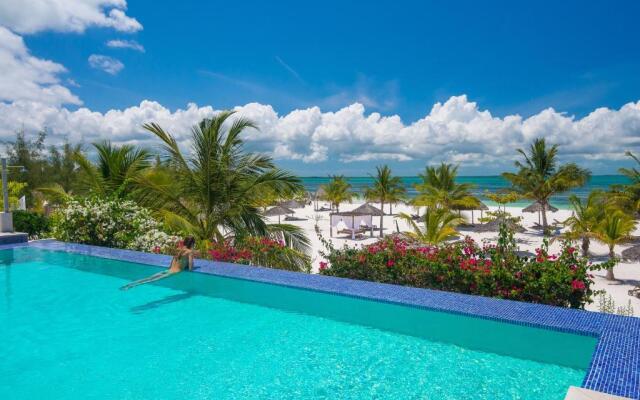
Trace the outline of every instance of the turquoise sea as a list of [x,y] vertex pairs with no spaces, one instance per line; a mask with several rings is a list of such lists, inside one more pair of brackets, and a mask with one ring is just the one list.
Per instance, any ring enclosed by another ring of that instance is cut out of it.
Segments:
[[[590,181],[583,187],[553,197],[551,203],[558,208],[569,208],[568,198],[572,193],[583,198],[587,196],[590,191],[597,190],[608,190],[611,185],[629,183],[628,179],[621,175],[596,175],[591,177]],[[473,192],[480,197],[489,205],[494,203],[484,198],[483,193],[487,191],[492,192],[501,189],[508,189],[510,186],[508,182],[500,176],[460,176],[457,181],[472,183],[476,185]],[[372,177],[368,176],[366,177],[349,177],[347,178],[352,186],[352,190],[360,195],[366,187],[371,185],[373,181]],[[315,192],[320,185],[328,183],[331,179],[328,177],[303,177],[302,180],[307,191]],[[401,177],[407,189],[407,192],[410,197],[417,195],[413,185],[422,181],[418,176],[411,177]],[[513,204],[516,206],[524,206],[531,202],[524,200]]]

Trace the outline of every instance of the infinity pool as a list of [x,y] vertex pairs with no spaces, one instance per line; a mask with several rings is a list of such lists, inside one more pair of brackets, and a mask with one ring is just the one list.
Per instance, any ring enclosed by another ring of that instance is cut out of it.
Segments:
[[26,248],[0,251],[0,399],[440,399],[562,399],[570,385],[581,386],[596,343],[595,338],[293,288],[195,273],[185,273],[154,285],[146,285],[124,292],[117,289],[125,283],[159,271],[157,267],[68,253]]

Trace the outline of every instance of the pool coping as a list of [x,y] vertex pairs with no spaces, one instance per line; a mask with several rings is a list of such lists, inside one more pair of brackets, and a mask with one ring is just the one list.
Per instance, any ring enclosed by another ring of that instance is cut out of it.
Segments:
[[[392,303],[488,319],[522,325],[596,337],[598,342],[582,386],[584,388],[619,396],[640,399],[640,318],[630,317],[529,303],[448,292],[363,281],[212,261],[197,259],[195,263],[195,273],[200,273],[254,281]],[[171,257],[164,255],[47,240],[41,240],[25,243],[0,245],[0,250],[21,247],[30,247],[48,250],[68,252],[158,266],[167,266]]]

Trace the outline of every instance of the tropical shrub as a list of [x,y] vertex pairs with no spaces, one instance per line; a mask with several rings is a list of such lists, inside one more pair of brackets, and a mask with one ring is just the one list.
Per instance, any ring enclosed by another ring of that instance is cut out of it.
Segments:
[[49,218],[40,213],[21,210],[16,210],[12,211],[14,228],[17,232],[22,232],[27,233],[30,239],[37,239],[42,237],[48,233],[49,229]]
[[234,243],[227,241],[220,243],[213,243],[207,252],[210,259],[216,261],[231,262],[240,264],[261,266],[273,268],[304,272],[310,272],[311,266],[309,257],[295,249],[286,245],[284,241],[276,240],[265,237],[248,237],[238,243]]
[[593,282],[590,270],[603,267],[590,264],[587,259],[580,256],[574,247],[565,244],[560,254],[548,254],[546,244],[536,251],[536,257],[518,257],[511,245],[479,245],[470,238],[460,242],[442,246],[418,245],[401,238],[394,237],[381,240],[374,244],[358,248],[329,249],[325,256],[328,262],[321,263],[320,274],[327,275],[463,293],[575,308],[581,308],[592,301]]
[[71,200],[62,208],[52,215],[51,230],[52,236],[59,240],[86,244],[146,251],[165,252],[174,246],[178,238],[163,232],[161,224],[153,218],[149,210],[127,200],[109,200],[95,197],[76,200]]

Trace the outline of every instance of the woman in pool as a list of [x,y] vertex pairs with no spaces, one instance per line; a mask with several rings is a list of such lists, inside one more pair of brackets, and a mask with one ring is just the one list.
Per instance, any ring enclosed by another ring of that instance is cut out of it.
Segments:
[[186,269],[191,270],[193,269],[193,258],[196,253],[193,249],[196,240],[190,236],[184,239],[183,245],[179,247],[176,255],[174,255],[168,270],[160,272],[145,278],[132,282],[122,287],[121,290],[127,290],[140,285],[160,280],[171,276],[181,272]]

